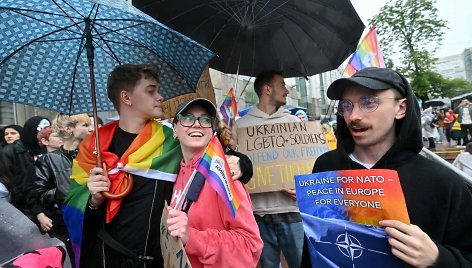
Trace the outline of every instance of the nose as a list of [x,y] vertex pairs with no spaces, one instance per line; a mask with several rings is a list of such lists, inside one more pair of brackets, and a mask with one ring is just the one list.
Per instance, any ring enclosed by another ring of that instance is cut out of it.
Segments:
[[288,94],[290,93],[288,88],[285,86],[284,85],[285,91],[285,93]]
[[161,101],[165,100],[164,99],[162,95],[158,92],[156,92],[156,100]]
[[[192,127],[197,128],[195,127],[202,128],[201,124],[200,123],[200,118],[196,118],[198,119],[195,119],[194,124],[193,123]],[[198,126],[197,124],[198,121]]]

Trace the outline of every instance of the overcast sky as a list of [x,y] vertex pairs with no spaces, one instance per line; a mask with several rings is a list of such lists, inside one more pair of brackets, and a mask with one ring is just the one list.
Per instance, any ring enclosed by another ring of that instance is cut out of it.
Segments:
[[[447,25],[450,29],[446,29],[442,46],[437,50],[436,57],[442,57],[462,53],[464,49],[472,47],[472,0],[436,0],[436,6],[439,12],[439,18],[448,21]],[[381,7],[387,3],[387,0],[350,0],[367,28],[367,20],[377,14]]]

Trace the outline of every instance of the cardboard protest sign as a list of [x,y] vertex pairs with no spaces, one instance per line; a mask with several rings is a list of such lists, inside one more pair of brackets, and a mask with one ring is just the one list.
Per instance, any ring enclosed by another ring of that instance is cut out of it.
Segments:
[[171,236],[169,231],[168,231],[166,222],[168,217],[168,213],[167,208],[168,205],[166,201],[163,211],[160,223],[160,242],[162,254],[164,261],[164,268],[190,268],[192,267],[189,261],[182,243],[180,239],[177,239]]
[[255,193],[277,191],[286,188],[294,188],[294,175],[307,174],[312,172],[313,165],[317,157],[325,152],[329,151],[327,141],[318,122],[291,122],[289,123],[282,123],[265,125],[261,125],[238,129],[238,147],[240,152],[246,154],[251,160],[253,164],[253,178],[246,185],[250,193]]
[[409,216],[397,172],[393,170],[377,169],[348,170],[325,172],[295,176],[297,199],[308,242],[308,246],[313,267],[378,267],[379,263],[384,267],[403,267],[403,263],[392,254],[385,231],[381,228],[377,227],[380,220],[391,219],[409,223]]
[[202,73],[197,85],[196,92],[194,93],[190,93],[178,96],[174,98],[164,101],[163,106],[164,118],[168,119],[172,117],[176,113],[176,109],[179,104],[191,99],[200,98],[205,98],[209,100],[216,105],[216,100],[212,83],[209,71],[209,67],[207,66]]

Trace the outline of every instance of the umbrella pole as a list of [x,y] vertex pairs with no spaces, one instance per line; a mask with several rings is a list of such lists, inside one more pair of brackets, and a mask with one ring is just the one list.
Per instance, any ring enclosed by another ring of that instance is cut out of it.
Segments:
[[93,114],[94,121],[95,137],[95,149],[94,153],[96,154],[96,166],[102,168],[103,165],[102,162],[100,150],[99,136],[98,125],[98,115],[96,101],[95,79],[94,78],[94,66],[93,64],[89,64],[90,73],[91,91],[92,98]]
[[91,28],[91,18],[84,18],[85,26],[85,34],[86,40],[85,45],[86,49],[90,75],[90,83],[92,102],[94,123],[95,135],[95,149],[94,153],[96,154],[96,166],[102,169],[103,165],[100,150],[99,136],[98,125],[98,117],[96,99],[95,81],[94,74],[94,51],[92,39]]

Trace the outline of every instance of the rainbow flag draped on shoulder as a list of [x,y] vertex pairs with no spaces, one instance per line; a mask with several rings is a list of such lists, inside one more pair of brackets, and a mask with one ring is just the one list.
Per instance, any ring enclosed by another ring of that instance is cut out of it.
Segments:
[[206,180],[219,195],[221,197],[228,208],[233,218],[235,218],[237,209],[239,208],[240,203],[240,199],[235,191],[231,174],[223,149],[216,135],[214,135],[207,146],[196,168],[196,170],[206,177]]
[[[151,179],[170,181],[175,181],[179,169],[182,156],[179,143],[173,139],[173,130],[155,121],[149,121],[120,158],[111,152],[107,152],[119,122],[115,121],[100,128],[100,145],[102,160],[106,165],[109,178],[111,182],[110,192],[117,193],[122,186],[126,173],[137,175]],[[89,176],[89,170],[96,166],[95,143],[95,132],[84,139],[80,144],[78,157],[73,161],[71,180],[71,187],[63,206],[63,214],[75,254],[76,260],[76,267],[79,267],[81,243],[83,234],[83,226],[85,209],[90,195],[86,184]],[[117,213],[120,207],[121,200],[107,200],[106,221],[108,224]]]
[[355,72],[363,69],[369,67],[377,67],[384,68],[385,66],[383,57],[378,41],[377,35],[374,26],[372,26],[369,31],[363,39],[359,44],[356,50],[351,57],[344,71],[347,76],[352,76]]
[[220,107],[220,111],[222,114],[224,121],[228,124],[226,125],[230,126],[232,121],[238,116],[238,112],[237,103],[234,95],[234,91],[232,87],[228,92],[221,106]]

